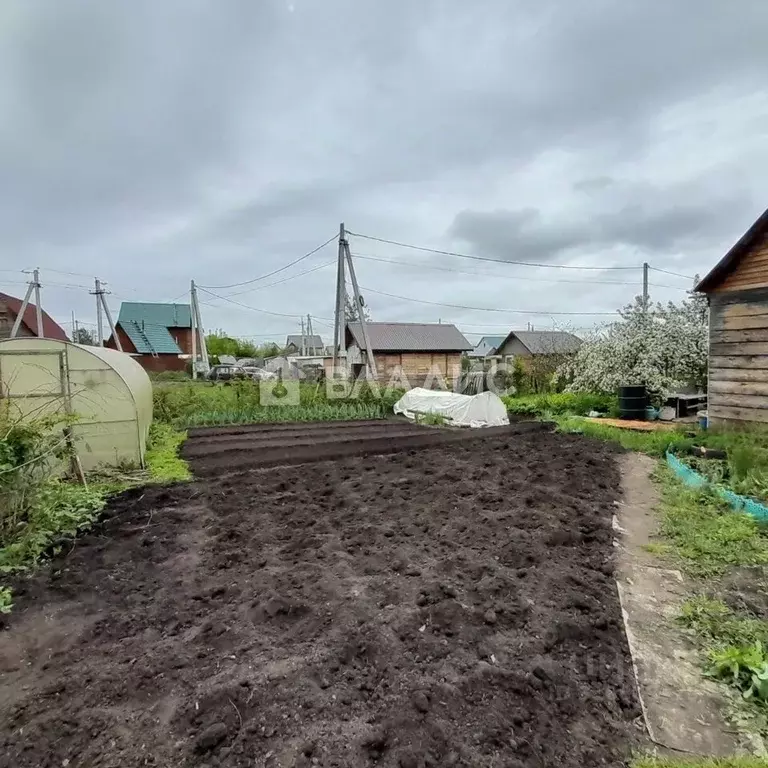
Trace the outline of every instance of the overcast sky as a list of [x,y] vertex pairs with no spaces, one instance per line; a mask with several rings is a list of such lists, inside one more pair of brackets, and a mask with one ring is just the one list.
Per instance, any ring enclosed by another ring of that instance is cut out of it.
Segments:
[[[85,286],[94,275],[110,283],[113,312],[122,300],[182,300],[192,277],[202,286],[232,285],[276,270],[333,236],[342,220],[354,232],[461,253],[544,264],[637,267],[605,271],[523,267],[442,256],[352,237],[352,253],[406,264],[357,259],[358,280],[367,289],[434,302],[522,311],[515,313],[473,311],[409,302],[370,292],[365,295],[375,320],[454,322],[470,336],[527,327],[586,327],[606,317],[550,313],[613,311],[640,290],[642,262],[685,275],[705,273],[768,205],[768,4],[763,0],[654,0],[650,2],[507,0],[3,0],[0,9],[0,290],[23,295],[21,268],[41,267],[45,308],[59,320],[95,321],[95,308]],[[267,315],[203,294],[204,324],[240,335],[281,338],[298,330],[298,314],[317,316],[316,329],[330,340],[336,268],[332,265],[271,285],[334,260],[334,245],[265,281],[213,291],[246,305],[290,316]],[[662,300],[682,298],[690,280],[652,271],[652,297]]]

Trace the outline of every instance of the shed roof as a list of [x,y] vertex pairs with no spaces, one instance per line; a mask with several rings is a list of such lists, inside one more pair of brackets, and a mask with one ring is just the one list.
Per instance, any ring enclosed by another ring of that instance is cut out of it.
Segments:
[[121,305],[117,322],[136,322],[164,326],[165,328],[178,327],[191,328],[191,316],[189,304],[138,302],[130,302],[124,301]]
[[[308,348],[320,348],[324,347],[322,339],[319,335],[304,335],[304,342]],[[300,349],[302,346],[302,335],[300,334],[287,335],[286,347],[287,346],[293,345]]]
[[[373,351],[453,351],[458,352],[474,348],[453,324],[393,323],[384,323],[368,322],[366,324]],[[347,336],[351,335],[352,339],[360,346],[364,345],[360,323],[348,323],[347,328]]]
[[173,338],[165,325],[138,321],[128,321],[120,319],[118,323],[128,336],[139,354],[180,354],[182,351]]
[[750,249],[758,239],[768,233],[768,209],[766,209],[747,231],[715,266],[696,286],[695,291],[706,293],[714,289],[736,268],[743,257],[747,255]]
[[573,354],[582,346],[582,340],[570,332],[554,331],[511,331],[502,343],[500,347],[514,336],[534,355],[539,354]]
[[[45,310],[42,310],[42,315],[43,337],[63,341],[69,341],[65,332],[52,318]],[[30,302],[27,306],[22,320],[29,330],[37,336],[38,335],[36,315],[36,305]],[[16,318],[21,310],[22,300],[13,296],[0,292],[0,301],[6,304],[6,305]]]

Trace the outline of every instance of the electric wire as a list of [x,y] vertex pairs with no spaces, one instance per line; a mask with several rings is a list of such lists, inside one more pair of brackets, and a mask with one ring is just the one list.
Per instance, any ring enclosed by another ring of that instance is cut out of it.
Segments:
[[602,267],[539,263],[500,259],[489,257],[472,255],[420,246],[348,231],[348,235],[420,251],[468,259],[480,261],[484,261],[522,266],[543,268],[573,269],[594,271],[615,270],[640,270],[643,265],[629,266],[608,266]]
[[255,278],[227,285],[205,286],[197,286],[203,288],[217,289],[218,290],[238,287],[243,285],[247,285],[272,276],[279,273],[300,262],[308,258],[339,238],[335,235],[323,243],[302,256],[278,269]]
[[601,312],[560,311],[520,309],[506,309],[483,307],[474,307],[449,303],[435,302],[392,294],[365,287],[360,285],[360,290],[392,298],[435,306],[439,306],[472,311],[499,312],[506,313],[536,315],[583,315],[587,316],[610,315],[614,315],[618,313],[614,312]]

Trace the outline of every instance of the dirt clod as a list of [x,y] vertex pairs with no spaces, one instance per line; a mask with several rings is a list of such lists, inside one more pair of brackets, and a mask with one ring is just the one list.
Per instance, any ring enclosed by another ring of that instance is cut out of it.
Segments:
[[411,698],[411,702],[416,710],[421,713],[426,713],[430,707],[430,700],[426,693],[422,691],[416,691]]
[[195,740],[195,750],[198,752],[205,752],[213,749],[217,746],[227,737],[228,729],[224,723],[220,722],[216,722],[208,727],[197,736]]

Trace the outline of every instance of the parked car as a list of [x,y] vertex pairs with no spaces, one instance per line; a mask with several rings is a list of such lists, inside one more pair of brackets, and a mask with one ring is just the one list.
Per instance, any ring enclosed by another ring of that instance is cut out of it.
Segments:
[[256,381],[267,380],[271,380],[276,378],[276,374],[265,370],[265,369],[254,366],[244,366],[243,371],[251,378]]
[[207,378],[212,381],[229,381],[235,379],[242,379],[248,376],[244,369],[238,366],[228,365],[215,365],[210,370]]

